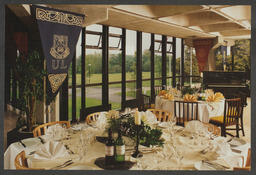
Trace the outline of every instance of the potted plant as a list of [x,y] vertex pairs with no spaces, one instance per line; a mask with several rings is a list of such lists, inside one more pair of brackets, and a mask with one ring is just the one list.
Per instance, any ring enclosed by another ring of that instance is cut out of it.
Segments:
[[21,99],[19,100],[19,104],[21,111],[24,111],[26,115],[26,125],[27,131],[31,132],[36,123],[36,118],[34,114],[36,110],[36,103],[43,100],[44,92],[43,83],[43,79],[45,75],[46,77],[46,72],[44,69],[44,61],[40,56],[39,52],[37,51],[31,51],[33,52],[29,53],[27,57],[18,57],[16,61],[15,74],[15,75],[22,90],[21,91]]

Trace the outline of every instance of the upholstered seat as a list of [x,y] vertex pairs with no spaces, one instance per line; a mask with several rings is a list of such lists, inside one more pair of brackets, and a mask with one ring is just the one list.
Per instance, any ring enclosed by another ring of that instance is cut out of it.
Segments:
[[[243,107],[241,104],[241,99],[239,98],[235,98],[237,99],[227,99],[225,100],[224,109],[224,116],[221,116],[211,117],[209,123],[216,125],[220,127],[221,127],[221,134],[222,136],[226,136],[226,134],[233,135],[225,131],[229,130],[236,130],[236,136],[239,137],[239,130],[242,130],[243,132],[243,127],[240,128],[239,125],[239,118],[241,121],[243,112]],[[231,126],[235,124],[236,128],[227,128],[227,126]]]

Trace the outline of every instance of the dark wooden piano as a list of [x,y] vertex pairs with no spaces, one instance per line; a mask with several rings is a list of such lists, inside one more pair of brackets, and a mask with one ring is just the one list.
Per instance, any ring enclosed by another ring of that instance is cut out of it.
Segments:
[[226,99],[227,98],[232,98],[237,97],[241,98],[243,105],[245,106],[247,105],[246,100],[246,98],[250,96],[250,92],[249,87],[245,82],[251,78],[247,72],[230,72],[210,71],[204,71],[203,74],[203,84],[206,89],[212,89],[216,92],[222,92]]

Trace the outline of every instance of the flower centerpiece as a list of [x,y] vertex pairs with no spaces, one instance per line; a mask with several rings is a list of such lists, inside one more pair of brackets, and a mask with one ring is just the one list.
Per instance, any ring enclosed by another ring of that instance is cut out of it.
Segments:
[[135,118],[134,113],[129,113],[127,114],[120,114],[118,118],[108,118],[108,124],[106,128],[107,131],[110,127],[113,132],[118,132],[119,128],[121,130],[121,134],[124,136],[128,137],[135,141],[136,141],[137,137],[137,127],[139,127],[139,144],[147,147],[154,146],[163,146],[164,142],[164,138],[161,138],[162,134],[162,130],[157,128],[153,128],[148,124],[146,122],[146,118],[145,116],[141,117],[141,121],[140,125],[136,125],[135,122],[134,118]]

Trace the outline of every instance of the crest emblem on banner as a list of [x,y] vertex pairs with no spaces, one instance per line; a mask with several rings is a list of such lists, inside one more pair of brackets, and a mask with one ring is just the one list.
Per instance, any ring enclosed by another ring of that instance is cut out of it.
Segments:
[[54,34],[53,37],[53,46],[51,48],[50,53],[54,58],[59,59],[64,59],[70,54],[70,50],[68,46],[68,36],[64,35],[58,35]]

